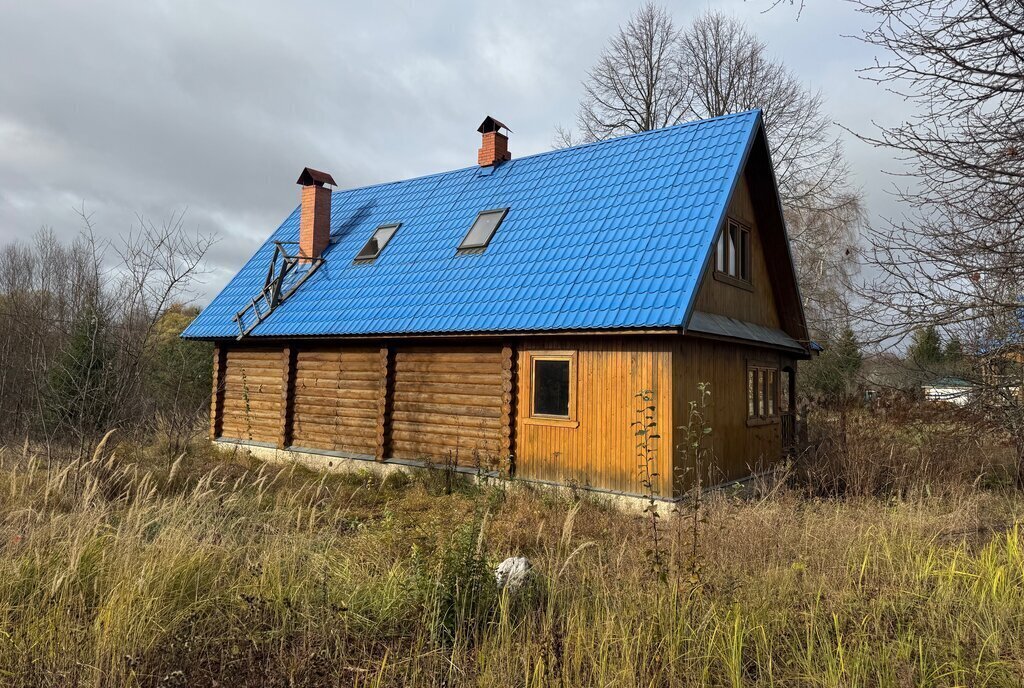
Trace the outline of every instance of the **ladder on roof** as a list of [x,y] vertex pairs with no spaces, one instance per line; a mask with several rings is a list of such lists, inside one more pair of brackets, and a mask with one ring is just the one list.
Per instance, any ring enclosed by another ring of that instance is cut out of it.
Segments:
[[294,293],[313,273],[325,260],[321,257],[311,259],[291,254],[284,247],[290,245],[297,245],[297,242],[288,242],[274,241],[275,249],[269,265],[263,288],[246,306],[236,313],[233,319],[237,324],[239,331],[236,339],[241,340],[270,315],[272,311]]

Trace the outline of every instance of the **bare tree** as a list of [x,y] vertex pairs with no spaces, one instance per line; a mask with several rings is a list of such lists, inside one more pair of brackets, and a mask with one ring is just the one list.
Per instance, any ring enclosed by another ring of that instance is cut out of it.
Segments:
[[[860,192],[852,186],[840,142],[824,112],[821,94],[806,87],[781,63],[770,58],[766,46],[739,21],[713,11],[702,15],[680,32],[665,11],[648,2],[617,33],[584,83],[585,93],[577,121],[584,141],[658,128],[691,119],[711,117],[754,108],[762,109],[811,330],[821,330],[834,318],[846,319],[847,288],[854,268],[857,231],[863,215]],[[555,146],[573,145],[581,138],[560,127],[555,136]]]
[[806,308],[812,330],[820,331],[836,319],[845,320],[846,294],[853,269],[857,232],[863,218],[861,193],[851,185],[842,146],[823,110],[822,94],[808,88],[780,62],[770,59],[766,44],[746,29],[742,22],[718,12],[708,12],[698,17],[681,35],[681,63],[692,94],[691,116],[705,118],[756,108],[761,108]]
[[[159,227],[140,218],[138,228],[115,244],[97,238],[91,216],[82,211],[83,231],[73,243],[61,244],[50,231],[42,231],[31,245],[12,243],[0,249],[0,332],[0,363],[0,411],[5,419],[0,434],[25,433],[65,446],[75,446],[80,455],[107,430],[118,426],[122,431],[144,433],[152,429],[156,417],[168,428],[167,414],[182,409],[194,399],[181,393],[163,394],[154,386],[176,384],[175,376],[154,374],[154,365],[187,370],[192,381],[203,376],[203,367],[182,368],[181,359],[197,354],[207,366],[209,355],[191,349],[179,351],[168,345],[167,314],[189,296],[189,289],[200,273],[211,238],[186,232],[179,215]],[[183,327],[181,308],[173,321]]]
[[[679,34],[667,12],[649,1],[639,9],[612,39],[584,84],[585,94],[577,119],[584,140],[599,140],[624,134],[669,126],[683,121],[689,114],[689,95],[678,64],[678,44]],[[572,141],[571,133],[567,138],[563,133],[562,142]]]
[[936,324],[956,338],[985,365],[976,370],[975,383],[986,386],[992,410],[1000,415],[1015,438],[1019,466],[1018,480],[1024,487],[1024,403],[1018,366],[1014,381],[986,374],[994,358],[1015,351],[1018,358],[1024,341],[1024,25],[1024,8],[1018,0],[857,0],[858,9],[877,20],[863,40],[885,49],[891,58],[868,69],[864,74],[918,106],[905,122],[879,125],[875,134],[861,134],[865,141],[895,150],[909,166],[896,192],[909,211],[867,235],[872,248],[867,259],[877,277],[866,285],[865,293],[871,308],[860,315],[878,327],[877,337],[903,338],[914,328]]

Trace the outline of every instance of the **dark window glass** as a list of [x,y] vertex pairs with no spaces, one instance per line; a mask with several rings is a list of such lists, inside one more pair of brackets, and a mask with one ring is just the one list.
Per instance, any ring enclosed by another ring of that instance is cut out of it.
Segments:
[[480,212],[469,231],[457,249],[461,250],[483,248],[487,246],[504,217],[508,208]]
[[570,360],[541,360],[534,360],[533,414],[541,415],[569,417],[569,398]]
[[377,228],[371,237],[357,255],[355,260],[360,261],[375,259],[377,257],[400,226],[399,224],[391,224],[389,225],[382,225]]

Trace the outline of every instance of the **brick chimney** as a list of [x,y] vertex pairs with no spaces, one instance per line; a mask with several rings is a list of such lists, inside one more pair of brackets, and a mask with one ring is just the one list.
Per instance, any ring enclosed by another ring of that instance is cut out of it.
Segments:
[[330,241],[331,191],[325,184],[336,186],[335,182],[330,174],[306,167],[303,170],[296,183],[302,186],[301,197],[301,208],[299,238],[299,254],[302,258],[300,262],[307,263],[320,256]]
[[507,126],[490,116],[487,116],[478,129],[482,136],[482,145],[478,152],[478,164],[482,167],[494,166],[511,159],[511,155],[508,149],[508,136],[499,130],[503,129],[507,132],[511,133]]

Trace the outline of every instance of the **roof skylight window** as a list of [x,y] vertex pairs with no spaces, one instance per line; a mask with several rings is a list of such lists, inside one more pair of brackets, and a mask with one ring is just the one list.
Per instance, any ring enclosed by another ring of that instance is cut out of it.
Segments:
[[370,262],[377,258],[400,226],[400,223],[380,225],[360,251],[355,258],[355,262]]
[[497,209],[480,212],[469,231],[458,247],[458,252],[479,252],[486,248],[510,208]]

